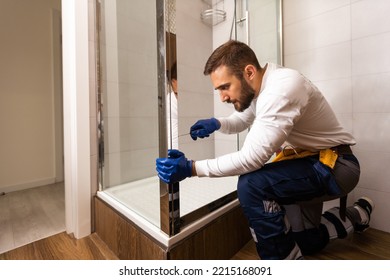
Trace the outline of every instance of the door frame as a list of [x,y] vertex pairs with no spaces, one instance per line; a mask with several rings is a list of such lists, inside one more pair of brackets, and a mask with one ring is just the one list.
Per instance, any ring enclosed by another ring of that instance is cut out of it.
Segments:
[[91,234],[91,165],[90,138],[90,82],[89,59],[89,35],[88,31],[89,15],[88,10],[89,6],[93,4],[91,0],[63,0],[61,4],[62,10],[62,40],[63,62],[63,106],[64,128],[64,166],[65,188],[65,217],[66,233],[74,235],[77,239]]

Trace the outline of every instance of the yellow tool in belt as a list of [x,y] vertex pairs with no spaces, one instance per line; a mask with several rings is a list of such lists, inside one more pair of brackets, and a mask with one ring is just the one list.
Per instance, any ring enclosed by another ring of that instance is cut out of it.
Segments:
[[283,150],[278,153],[277,154],[273,161],[274,162],[285,160],[289,160],[294,159],[301,158],[314,155],[319,154],[319,161],[324,164],[333,169],[335,164],[338,157],[338,156],[337,152],[329,148],[328,149],[324,149],[319,152],[313,152],[306,150],[305,150],[298,148],[294,148],[289,146],[285,146]]
[[338,157],[338,153],[335,151],[329,148],[320,151],[319,161],[332,169],[334,168],[336,161]]

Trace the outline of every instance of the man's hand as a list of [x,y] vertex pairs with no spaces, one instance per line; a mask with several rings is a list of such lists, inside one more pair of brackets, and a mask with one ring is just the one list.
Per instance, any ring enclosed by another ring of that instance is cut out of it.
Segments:
[[182,152],[178,150],[173,149],[168,151],[168,158],[156,158],[156,169],[158,173],[159,178],[165,182],[169,184],[181,181],[188,177],[192,177],[192,161],[188,160]]
[[215,118],[210,118],[212,119],[205,119],[197,121],[190,129],[190,133],[191,137],[193,140],[197,140],[198,137],[201,138],[207,137],[215,131],[219,129],[221,126],[220,122]]

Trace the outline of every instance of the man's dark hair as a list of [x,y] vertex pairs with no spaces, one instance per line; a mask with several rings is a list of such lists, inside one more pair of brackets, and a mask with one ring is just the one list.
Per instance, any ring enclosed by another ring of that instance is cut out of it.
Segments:
[[218,47],[211,55],[205,65],[204,71],[204,75],[209,75],[216,70],[219,66],[227,66],[231,73],[237,77],[242,78],[245,67],[249,64],[254,65],[260,71],[261,67],[255,54],[253,50],[249,46],[244,43],[237,41],[233,40],[229,40],[229,41]]

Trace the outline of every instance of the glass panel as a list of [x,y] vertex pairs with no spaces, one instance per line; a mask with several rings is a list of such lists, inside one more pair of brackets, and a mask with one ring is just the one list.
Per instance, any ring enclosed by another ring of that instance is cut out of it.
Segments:
[[[221,152],[232,152],[237,149],[236,136],[229,137],[215,133],[209,137],[193,141],[189,134],[190,128],[197,120],[221,115],[215,111],[215,101],[217,101],[209,76],[203,76],[203,70],[207,59],[213,50],[213,32],[217,32],[215,27],[231,25],[226,18],[225,1],[197,0],[181,0],[176,2],[177,59],[178,84],[179,140],[179,148],[189,159],[198,160],[216,157]],[[196,178],[192,177],[180,182],[180,214],[184,225],[206,214],[222,204],[217,201],[223,198],[222,205],[233,198],[225,196],[236,191],[237,177],[223,178]],[[219,139],[223,142],[223,146],[218,145],[215,139]],[[229,35],[230,27],[224,35],[225,40]],[[225,141],[232,138],[232,142]]]
[[[177,38],[177,63],[179,80],[178,87],[179,96],[178,101],[179,123],[179,146],[189,159],[199,160],[216,157],[239,150],[246,136],[246,132],[235,135],[227,135],[217,132],[206,138],[193,141],[188,134],[190,128],[197,120],[206,118],[227,116],[234,112],[232,105],[223,103],[219,100],[219,95],[214,93],[209,77],[203,75],[203,69],[208,57],[216,47],[230,39],[235,39],[248,43],[255,51],[262,65],[266,62],[279,62],[280,58],[279,23],[280,0],[204,0],[200,1],[182,0],[177,2],[176,20]],[[203,214],[235,198],[237,177],[228,177],[226,178],[191,178],[180,182],[180,215],[185,217],[183,221],[188,222],[186,218],[190,216],[190,221],[197,218],[196,212]],[[211,14],[213,18],[204,18]]]
[[[267,62],[282,64],[281,19],[281,10],[282,0],[241,0],[235,1],[236,5],[236,26],[234,35],[235,39],[246,43],[254,50],[261,66],[264,67]],[[243,132],[238,135],[238,145],[240,149],[244,142],[247,132]]]
[[249,15],[249,44],[256,54],[262,67],[268,62],[282,64],[281,45],[280,16],[281,0],[247,0]]
[[134,0],[130,1],[110,0],[98,0],[100,23],[99,37],[100,41],[100,65],[99,69],[100,87],[100,134],[103,135],[99,150],[101,161],[100,182],[102,190],[116,199],[157,226],[160,227],[160,205],[159,182],[155,169],[155,160],[158,156],[158,113],[157,64],[156,5],[155,0]]

